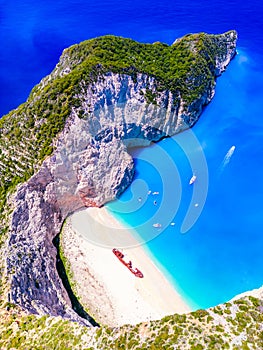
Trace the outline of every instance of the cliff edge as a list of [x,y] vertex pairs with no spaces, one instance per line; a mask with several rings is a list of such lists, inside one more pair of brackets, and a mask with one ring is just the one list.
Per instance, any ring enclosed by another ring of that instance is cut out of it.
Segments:
[[132,181],[134,170],[133,160],[126,150],[131,146],[147,144],[175,134],[194,125],[200,116],[203,109],[211,100],[215,91],[215,80],[224,71],[236,52],[237,35],[234,30],[220,35],[193,34],[183,37],[170,46],[161,43],[141,44],[128,39],[109,36],[93,39],[66,49],[54,71],[36,86],[25,103],[2,118],[0,125],[2,150],[0,156],[1,187],[0,198],[2,209],[1,220],[3,243],[1,248],[7,258],[4,262],[5,298],[32,313],[57,315],[88,324],[90,320],[83,321],[74,311],[56,269],[57,251],[53,243],[67,215],[85,206],[100,206],[118,196]]

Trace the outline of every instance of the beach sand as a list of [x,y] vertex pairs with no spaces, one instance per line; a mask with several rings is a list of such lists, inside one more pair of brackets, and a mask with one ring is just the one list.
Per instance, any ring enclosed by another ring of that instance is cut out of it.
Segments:
[[[191,310],[158,268],[155,265],[141,245],[138,245],[130,230],[120,223],[104,208],[87,208],[70,216],[64,226],[61,236],[61,245],[63,253],[71,267],[71,279],[73,278],[73,290],[79,297],[82,304],[98,323],[110,326],[119,326],[125,324],[132,324],[161,318],[174,313],[185,313]],[[117,258],[112,251],[113,247],[120,248],[127,258],[132,261],[133,268],[137,268],[143,272],[144,278],[135,277]]]

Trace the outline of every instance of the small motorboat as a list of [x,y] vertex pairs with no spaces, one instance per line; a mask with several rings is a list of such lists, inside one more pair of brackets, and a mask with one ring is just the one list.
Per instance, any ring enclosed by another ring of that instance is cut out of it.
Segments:
[[155,223],[154,222],[153,227],[157,228],[161,228],[163,226],[159,223]]
[[196,175],[193,175],[190,180],[189,183],[190,185],[194,183],[196,181],[197,177]]

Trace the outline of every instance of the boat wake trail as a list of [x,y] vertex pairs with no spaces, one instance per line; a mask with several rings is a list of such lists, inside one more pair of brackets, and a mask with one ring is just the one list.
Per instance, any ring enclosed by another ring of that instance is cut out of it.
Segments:
[[224,159],[221,164],[219,170],[219,174],[221,174],[228,163],[229,163],[232,156],[234,152],[236,147],[233,145],[228,151],[225,156]]

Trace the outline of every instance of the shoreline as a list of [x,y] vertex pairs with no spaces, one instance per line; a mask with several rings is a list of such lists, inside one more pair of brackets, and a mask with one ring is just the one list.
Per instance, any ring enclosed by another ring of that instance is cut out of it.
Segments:
[[[81,303],[90,315],[99,323],[111,326],[120,326],[126,324],[134,324],[146,321],[160,319],[165,316],[176,313],[180,314],[190,312],[190,308],[173,286],[156,265],[145,249],[135,239],[130,228],[127,228],[104,208],[88,208],[74,213],[67,219],[61,234],[61,247],[65,258],[70,269],[71,282],[75,293],[79,298]],[[124,266],[112,252],[112,248],[122,248],[123,252],[132,263],[133,267],[142,271],[144,278],[139,278],[133,275],[126,266]]]

